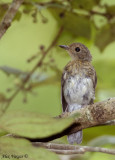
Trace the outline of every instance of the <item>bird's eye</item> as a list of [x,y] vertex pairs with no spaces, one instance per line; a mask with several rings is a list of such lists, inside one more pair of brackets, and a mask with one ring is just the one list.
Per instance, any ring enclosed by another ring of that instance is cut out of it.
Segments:
[[76,52],[79,52],[80,50],[79,46],[78,48],[77,46],[75,49]]

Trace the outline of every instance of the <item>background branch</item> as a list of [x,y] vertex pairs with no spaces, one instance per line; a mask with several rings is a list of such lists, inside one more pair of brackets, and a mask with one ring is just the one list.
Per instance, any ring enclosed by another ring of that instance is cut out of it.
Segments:
[[44,143],[36,142],[31,144],[35,145],[33,146],[40,147],[44,147],[58,154],[70,155],[73,154],[84,154],[86,152],[100,152],[104,153],[111,154],[115,155],[115,149],[111,149],[98,147],[85,146],[73,145],[60,144],[52,143]]
[[10,26],[12,21],[16,14],[20,6],[23,2],[25,0],[13,0],[13,1],[9,7],[9,8],[4,17],[0,25],[0,40],[4,34]]

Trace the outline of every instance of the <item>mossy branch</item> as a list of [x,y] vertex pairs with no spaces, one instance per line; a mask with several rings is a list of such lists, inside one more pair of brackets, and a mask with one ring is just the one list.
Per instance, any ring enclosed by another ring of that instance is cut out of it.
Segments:
[[106,125],[110,125],[110,124],[114,125],[115,123],[114,118],[115,120],[115,97],[104,101],[95,103],[87,106],[77,111],[76,111],[69,113],[67,112],[59,116],[60,118],[69,117],[76,114],[79,114],[79,116],[75,118],[75,124],[73,128],[68,132],[71,133],[81,130],[82,129],[83,129],[95,126]]

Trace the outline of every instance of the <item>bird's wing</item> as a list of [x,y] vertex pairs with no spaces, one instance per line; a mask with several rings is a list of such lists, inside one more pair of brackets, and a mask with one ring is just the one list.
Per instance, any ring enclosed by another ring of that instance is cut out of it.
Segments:
[[94,90],[96,88],[97,82],[97,77],[96,72],[95,70],[95,74],[94,83]]
[[93,66],[89,63],[85,66],[86,76],[91,78],[93,83],[94,90],[95,90],[97,82],[97,77],[96,72]]
[[65,71],[62,75],[61,82],[61,100],[63,112],[65,112],[67,108],[67,103],[64,96],[64,91],[63,90],[65,81],[64,78]]
[[94,69],[92,65],[91,70],[92,70],[91,73],[93,74],[90,74],[91,78],[93,82],[93,84],[94,90],[95,90],[97,82],[97,77],[95,69]]
[[[94,91],[95,93],[95,90],[97,82],[97,77],[96,72],[93,66],[91,65],[92,66],[88,66],[88,71],[87,69],[89,77],[92,79]],[[94,99],[91,99],[90,104],[93,104]]]

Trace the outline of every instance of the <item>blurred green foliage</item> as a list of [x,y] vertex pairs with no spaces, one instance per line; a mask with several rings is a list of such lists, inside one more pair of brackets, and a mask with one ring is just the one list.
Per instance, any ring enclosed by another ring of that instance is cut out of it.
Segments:
[[26,159],[30,160],[34,159],[47,160],[59,160],[58,156],[55,154],[45,149],[41,148],[37,148],[33,146],[28,141],[24,139],[16,139],[9,137],[11,138],[7,137],[4,137],[0,138],[0,147],[1,145],[0,154],[0,158],[3,159],[9,159],[13,160],[20,159],[24,160]]
[[[115,0],[67,0],[63,1],[59,0],[25,0],[25,2],[17,13],[12,24],[0,41],[0,83],[2,84],[0,90],[0,97],[1,107],[3,108],[7,100],[15,91],[19,87],[23,80],[41,57],[41,45],[45,50],[52,42],[61,26],[63,26],[63,31],[56,44],[48,53],[41,67],[39,68],[32,74],[30,79],[26,85],[27,88],[30,87],[29,89],[22,90],[11,103],[8,110],[17,110],[29,111],[47,114],[51,116],[55,116],[61,113],[61,105],[60,90],[61,74],[64,67],[70,59],[70,58],[66,52],[59,49],[58,44],[70,44],[74,42],[80,42],[86,45],[91,51],[93,58],[93,64],[96,70],[98,79],[96,94],[96,101],[100,101],[111,97],[115,95],[115,21]],[[87,143],[98,136],[107,135],[114,135],[115,128],[110,126],[105,126],[103,127],[96,127],[84,130],[84,137],[83,144]],[[99,158],[103,160],[114,159],[113,156],[97,153],[93,154],[88,154],[83,158],[94,160]],[[11,0],[2,0],[0,3],[0,21],[1,21],[11,2]],[[65,138],[59,140],[66,142]]]
[[7,113],[2,116],[1,121],[1,127],[3,131],[7,131],[8,133],[12,133],[12,134],[20,136],[34,139],[37,138],[44,138],[48,137],[52,135],[54,135],[61,132],[73,123],[73,119],[72,118],[64,119],[55,119],[48,116],[34,113],[30,112],[16,111],[8,111]]

